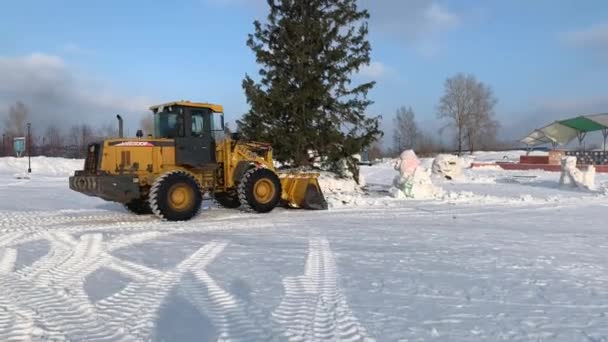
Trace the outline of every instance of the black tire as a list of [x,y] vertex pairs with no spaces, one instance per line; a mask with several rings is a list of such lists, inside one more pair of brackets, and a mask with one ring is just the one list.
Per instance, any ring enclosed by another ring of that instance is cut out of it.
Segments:
[[131,201],[122,205],[130,212],[139,215],[147,215],[152,214],[152,209],[151,209],[148,201],[144,199],[135,199]]
[[188,220],[197,215],[201,207],[202,201],[202,192],[198,182],[195,178],[186,172],[182,171],[172,171],[157,178],[151,188],[149,198],[149,203],[153,213],[160,218],[169,221],[183,221]]
[[238,208],[242,205],[240,201],[237,193],[227,193],[223,192],[221,193],[215,193],[214,196],[214,200],[221,206],[227,208],[233,209]]
[[[281,198],[281,194],[282,190],[280,181],[277,175],[271,170],[264,168],[255,168],[247,171],[242,177],[238,186],[238,195],[243,209],[247,211],[253,211],[261,213],[267,213],[274,209],[278,204]],[[260,194],[262,189],[266,189],[263,195]]]

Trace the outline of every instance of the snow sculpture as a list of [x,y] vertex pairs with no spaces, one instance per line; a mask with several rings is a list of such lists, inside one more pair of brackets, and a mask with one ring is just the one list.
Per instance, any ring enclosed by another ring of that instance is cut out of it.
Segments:
[[441,189],[434,186],[430,178],[430,171],[420,165],[420,161],[413,150],[407,150],[401,153],[399,160],[395,163],[394,168],[400,173],[394,179],[393,186],[389,191],[390,195],[396,198],[402,198],[425,199],[432,198],[441,193]]
[[583,172],[576,167],[577,158],[573,156],[568,156],[561,159],[561,168],[560,185],[566,185],[568,184],[573,187],[577,187],[581,189],[590,190],[595,190],[595,168],[592,164],[588,166],[587,171]]
[[455,179],[462,178],[463,174],[463,168],[461,160],[457,156],[445,154],[439,154],[434,160],[432,164],[432,174],[442,177],[446,179],[451,180]]

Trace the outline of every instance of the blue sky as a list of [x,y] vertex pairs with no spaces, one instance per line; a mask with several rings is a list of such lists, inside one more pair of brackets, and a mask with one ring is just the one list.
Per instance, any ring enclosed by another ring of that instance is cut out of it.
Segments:
[[[246,73],[255,74],[257,69],[253,55],[245,44],[247,34],[251,32],[253,19],[265,17],[265,0],[199,0],[168,2],[138,1],[43,1],[23,0],[4,3],[0,35],[0,115],[13,101],[22,100],[31,107],[33,119],[42,123],[76,122],[109,123],[116,112],[125,113],[129,125],[134,129],[149,104],[176,99],[190,99],[224,104],[228,120],[233,121],[248,109],[240,83]],[[370,38],[372,45],[372,64],[355,77],[361,80],[375,79],[378,84],[370,95],[375,102],[369,113],[383,115],[383,127],[389,140],[393,114],[400,105],[412,106],[421,125],[430,133],[435,133],[441,125],[434,116],[445,78],[460,72],[471,73],[492,87],[499,101],[495,112],[504,126],[503,137],[513,138],[546,121],[586,113],[608,111],[608,96],[605,85],[608,75],[608,1],[545,0],[529,1],[360,0],[360,5],[370,10]]]

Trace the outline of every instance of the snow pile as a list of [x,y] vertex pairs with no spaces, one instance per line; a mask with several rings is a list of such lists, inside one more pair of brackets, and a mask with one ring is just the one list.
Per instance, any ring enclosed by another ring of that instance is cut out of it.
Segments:
[[444,154],[439,154],[434,160],[432,164],[432,174],[450,180],[463,178],[463,170],[462,163],[461,159],[456,156],[452,155]]
[[441,189],[433,185],[430,176],[430,171],[426,168],[422,166],[420,161],[413,150],[406,150],[400,155],[400,159],[396,162],[394,168],[400,173],[393,179],[393,186],[389,191],[392,197],[400,199],[410,198],[415,199],[431,199],[441,195]]
[[[74,174],[74,170],[82,169],[84,161],[80,159],[72,159],[49,157],[40,156],[40,157],[31,157],[31,165],[32,175],[55,177],[67,177]],[[20,176],[27,175],[28,163],[28,158],[26,157],[21,158],[11,157],[2,157],[0,160],[0,175],[5,175]]]
[[595,167],[592,165],[588,166],[587,172],[580,171],[576,166],[577,158],[573,156],[570,156],[562,158],[561,163],[561,168],[560,185],[569,185],[572,187],[576,187],[583,190],[589,190],[593,191],[596,189],[595,182]]
[[323,194],[330,208],[334,208],[357,204],[362,202],[362,197],[364,193],[362,189],[362,185],[357,184],[352,178],[344,178],[330,172],[321,172],[320,176],[318,179]]

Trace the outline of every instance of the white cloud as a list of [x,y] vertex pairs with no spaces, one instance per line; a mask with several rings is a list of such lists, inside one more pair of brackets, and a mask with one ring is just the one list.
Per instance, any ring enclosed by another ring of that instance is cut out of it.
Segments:
[[560,116],[571,117],[579,115],[586,115],[604,112],[608,110],[608,96],[602,95],[597,95],[595,96],[574,97],[566,98],[542,98],[534,100],[535,107],[551,115]]
[[501,132],[504,138],[513,139],[518,139],[523,137],[536,128],[541,127],[555,121],[583,115],[589,115],[608,112],[608,96],[604,95],[594,95],[592,96],[552,97],[540,98],[534,98],[530,100],[529,109],[519,113],[510,113],[501,117],[503,125]]
[[429,23],[433,25],[442,29],[448,29],[456,27],[460,24],[460,20],[458,16],[440,5],[436,3],[432,3],[425,11],[425,16]]
[[90,55],[94,53],[90,50],[71,42],[61,46],[61,51],[62,51],[67,54],[74,55]]
[[142,97],[128,95],[106,83],[83,77],[81,72],[76,72],[59,56],[38,53],[34,53],[26,56],[10,57],[0,56],[0,117],[6,112],[9,106],[18,101],[24,102],[30,108],[30,119],[39,126],[43,126],[53,123],[59,126],[68,127],[73,124],[87,122],[93,124],[105,123],[113,119],[113,114],[120,113],[140,113],[145,112],[149,101]]
[[[359,7],[369,10],[371,16],[369,24],[372,34],[376,33],[388,36],[406,45],[410,46],[423,55],[434,55],[440,50],[443,35],[461,25],[463,20],[461,16],[447,7],[437,0],[392,0],[358,0]],[[268,9],[266,0],[200,0],[205,5],[216,7],[226,7],[251,10],[258,19],[264,19]]]
[[383,76],[388,72],[389,72],[390,68],[383,64],[383,63],[375,61],[373,61],[369,64],[364,66],[360,69],[359,74],[360,75],[367,78],[379,78]]
[[600,23],[584,29],[570,31],[562,34],[563,41],[572,46],[608,50],[608,23]]
[[201,0],[203,4],[215,7],[224,8],[242,8],[255,9],[256,13],[260,13],[268,8],[266,0]]
[[424,55],[432,55],[440,49],[443,35],[461,25],[462,17],[437,1],[429,0],[389,1],[367,0],[359,0],[361,6],[370,10],[370,30],[372,34],[376,33],[390,37],[406,45],[411,46]]

